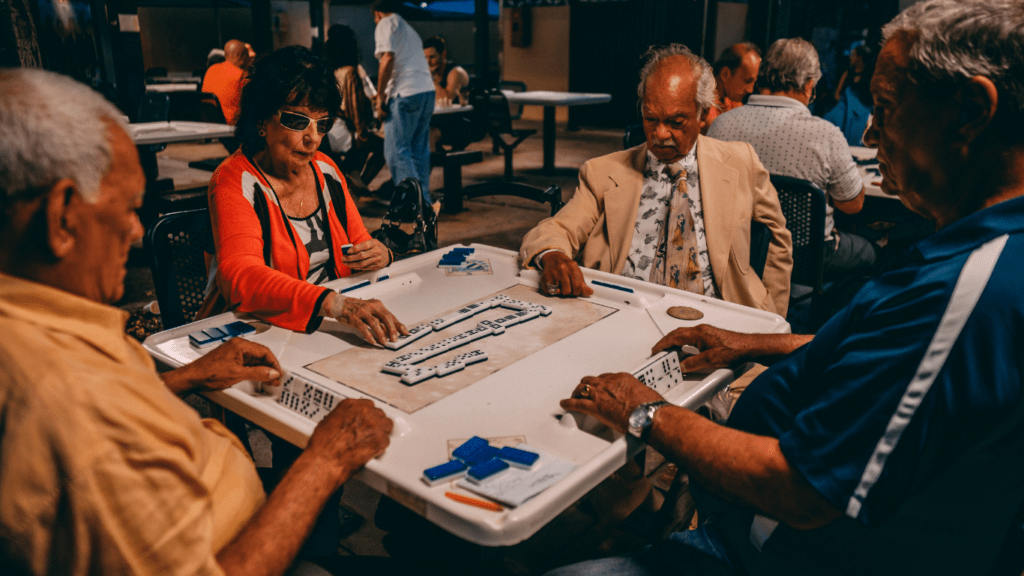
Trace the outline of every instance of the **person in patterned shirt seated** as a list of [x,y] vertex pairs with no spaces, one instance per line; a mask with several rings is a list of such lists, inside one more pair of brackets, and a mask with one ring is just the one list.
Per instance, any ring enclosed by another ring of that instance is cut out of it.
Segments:
[[[675,44],[650,50],[638,89],[647,143],[589,161],[580,169],[580,183],[574,196],[556,216],[542,221],[524,237],[520,253],[520,265],[542,269],[541,290],[551,295],[574,296],[591,295],[576,260],[586,267],[678,288],[783,315],[787,314],[792,264],[791,237],[768,173],[749,144],[721,142],[699,134],[715,98],[715,82],[710,65],[683,45]],[[749,268],[751,221],[764,223],[772,236],[762,279]]]

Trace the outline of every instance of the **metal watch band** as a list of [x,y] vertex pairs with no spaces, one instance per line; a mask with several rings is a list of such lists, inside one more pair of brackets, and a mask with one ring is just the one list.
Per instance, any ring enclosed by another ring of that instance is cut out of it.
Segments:
[[655,413],[662,407],[669,404],[667,401],[662,400],[643,404],[637,407],[630,416],[630,420],[628,432],[635,437],[645,441],[650,431]]

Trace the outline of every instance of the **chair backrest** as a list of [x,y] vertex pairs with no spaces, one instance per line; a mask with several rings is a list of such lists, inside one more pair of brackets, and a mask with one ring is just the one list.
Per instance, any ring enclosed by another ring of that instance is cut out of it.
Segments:
[[[503,91],[518,92],[523,92],[527,91],[527,87],[525,83],[520,81],[499,81],[499,89]],[[524,106],[521,104],[515,104],[509,103],[510,116],[512,120],[517,120],[521,118]]]
[[494,181],[468,186],[462,189],[462,198],[471,199],[485,196],[504,195],[514,196],[542,203],[550,204],[552,217],[560,210],[564,204],[562,200],[560,186],[554,185],[546,189],[547,190],[524,184],[504,181]]
[[623,143],[624,149],[632,148],[646,142],[646,136],[644,132],[642,124],[634,124],[625,128]]
[[209,209],[200,209],[168,214],[157,221],[146,236],[146,246],[151,259],[151,267],[155,290],[165,330],[191,322],[204,302],[208,279],[205,254],[215,252]]
[[167,93],[153,92],[148,92],[143,94],[139,102],[137,122],[166,122],[169,118],[169,97]]
[[500,90],[492,90],[488,92],[488,109],[487,111],[490,130],[503,134],[511,133],[513,129],[511,123],[512,119],[507,98]]
[[751,241],[750,252],[750,259],[749,264],[759,278],[763,278],[763,274],[770,245],[771,235],[767,225],[761,222],[755,221],[751,221],[750,234]]
[[218,123],[222,124],[226,123],[218,97],[211,93],[183,91],[169,93],[171,98],[170,119],[188,121]]
[[791,283],[811,286],[816,293],[821,290],[824,252],[824,233],[826,200],[824,192],[815,185],[807,181],[779,175],[771,175],[770,179],[778,194],[782,210],[786,220],[786,226],[792,235],[794,265],[791,277]]

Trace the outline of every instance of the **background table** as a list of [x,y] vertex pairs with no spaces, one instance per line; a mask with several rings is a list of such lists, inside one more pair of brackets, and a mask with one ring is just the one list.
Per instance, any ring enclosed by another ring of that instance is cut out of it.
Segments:
[[556,137],[555,116],[555,108],[559,106],[572,106],[601,104],[611,102],[611,94],[599,93],[581,93],[542,91],[527,91],[521,92],[503,91],[510,104],[539,105],[544,107],[543,126],[543,172],[550,174],[554,172],[555,166],[555,141]]
[[[878,163],[864,164],[858,163],[858,170],[864,183],[865,195],[879,198],[899,201],[897,196],[889,195],[882,191],[880,187],[882,179],[881,175],[869,171],[869,169],[878,169]],[[877,158],[877,149],[857,146],[850,146],[850,152],[855,159],[860,161]]]
[[199,83],[166,83],[162,84],[146,84],[146,92],[176,92],[197,91],[199,87]]
[[[465,540],[488,546],[513,545],[530,536],[621,466],[641,445],[609,430],[590,432],[578,429],[576,416],[564,414],[557,401],[568,396],[584,375],[636,370],[644,363],[653,344],[672,328],[701,323],[674,319],[666,314],[668,306],[684,304],[705,312],[704,323],[744,332],[788,332],[790,326],[777,315],[588,269],[586,279],[615,283],[628,291],[593,285],[595,293],[588,301],[614,310],[609,316],[410,414],[374,400],[396,423],[387,453],[371,462],[357,475],[361,481]],[[420,480],[423,470],[448,460],[448,441],[473,437],[524,436],[531,447],[576,465],[576,471],[519,507],[494,512],[461,504],[443,497],[449,485],[430,488]],[[513,286],[525,286],[534,292],[539,278],[535,271],[519,272],[514,252],[476,245],[474,257],[489,260],[493,274],[449,277],[436,264],[444,249],[399,262],[383,270],[334,281],[326,285],[338,289],[369,279],[374,283],[345,295],[379,299],[409,327]],[[326,378],[304,367],[354,347],[369,348],[353,331],[327,319],[318,331],[308,335],[274,327],[249,339],[264,343],[277,355],[285,369],[348,397],[365,398],[370,396]],[[290,442],[304,446],[315,423],[279,405],[272,395],[257,394],[247,381],[227,391],[209,394],[210,399]],[[187,333],[236,320],[235,314],[226,314],[154,335],[143,344],[162,365],[179,366],[196,354],[187,344]],[[711,373],[691,375],[665,395],[668,400],[695,409],[733,379],[731,370],[718,370]],[[538,296],[555,311],[547,318],[557,323],[559,299]],[[472,349],[471,345],[429,360],[428,364],[443,362],[448,356]],[[516,338],[516,325],[501,335],[488,338]],[[403,350],[416,349],[415,342]]]
[[234,136],[235,127],[227,124],[181,121],[169,121],[167,122],[153,122],[128,124],[128,131],[129,135],[137,146],[152,144],[158,144],[230,137]]

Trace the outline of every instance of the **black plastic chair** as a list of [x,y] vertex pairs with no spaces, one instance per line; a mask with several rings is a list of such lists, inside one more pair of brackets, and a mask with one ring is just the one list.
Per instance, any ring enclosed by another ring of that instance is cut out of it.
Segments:
[[159,219],[145,237],[145,245],[151,260],[151,271],[164,329],[169,329],[192,322],[204,302],[208,280],[205,253],[215,253],[209,210],[205,208],[168,214]]
[[779,175],[771,175],[770,179],[778,194],[787,229],[792,233],[792,239],[794,264],[791,276],[791,283],[810,287],[810,292],[794,297],[791,291],[790,305],[810,299],[812,325],[821,313],[824,253],[824,233],[826,202],[825,193],[815,185],[807,181]]
[[143,94],[140,100],[138,113],[136,121],[141,123],[146,122],[163,122],[169,120],[169,115],[170,99],[168,93],[152,92],[148,92]]
[[550,203],[552,217],[564,206],[561,196],[561,190],[559,186],[553,185],[545,190],[540,188],[519,183],[505,182],[487,182],[466,187],[462,189],[462,197],[466,199],[472,199],[487,196],[503,195],[514,196],[542,203]]
[[[513,173],[512,155],[515,148],[528,137],[538,132],[529,128],[520,130],[512,128],[512,121],[507,98],[500,90],[492,90],[487,93],[487,113],[488,133],[494,142],[503,151],[505,159],[505,168],[504,175],[505,179],[512,179]],[[505,142],[505,136],[511,137],[511,142]]]
[[[528,91],[525,82],[517,81],[499,81],[499,89],[503,91],[520,92]],[[519,120],[522,116],[524,106],[521,104],[515,104],[509,103],[510,120]],[[497,153],[497,148],[494,152]]]
[[767,225],[761,222],[755,221],[751,221],[750,235],[751,239],[749,264],[759,278],[763,278],[763,274],[770,245],[771,235]]
[[624,149],[632,148],[646,142],[646,136],[642,124],[637,124],[626,127],[623,139],[623,145]]

